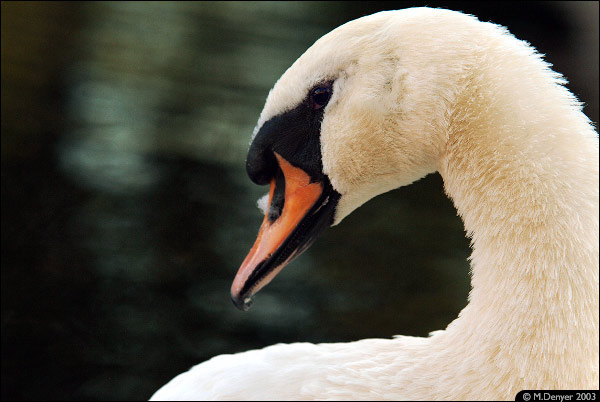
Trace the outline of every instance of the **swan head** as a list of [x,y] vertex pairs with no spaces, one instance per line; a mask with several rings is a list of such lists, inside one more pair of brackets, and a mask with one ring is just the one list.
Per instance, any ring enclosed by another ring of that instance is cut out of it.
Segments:
[[255,244],[239,269],[231,289],[232,300],[237,307],[247,310],[254,294],[271,280],[286,264],[305,250],[325,228],[338,223],[355,209],[374,196],[410,183],[436,170],[443,145],[446,106],[453,89],[452,82],[463,63],[443,62],[444,49],[457,60],[457,52],[447,51],[442,40],[450,29],[474,18],[456,12],[423,8],[376,13],[345,24],[319,39],[280,78],[270,92],[253,134],[246,162],[248,176],[257,184],[271,185],[264,219]]

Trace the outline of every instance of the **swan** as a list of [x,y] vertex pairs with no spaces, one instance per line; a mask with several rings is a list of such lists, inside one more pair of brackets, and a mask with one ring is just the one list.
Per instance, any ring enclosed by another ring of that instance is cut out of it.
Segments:
[[512,400],[521,389],[598,389],[599,373],[598,136],[575,97],[563,86],[564,81],[529,44],[515,38],[504,28],[455,11],[424,7],[376,13],[344,24],[316,41],[280,78],[270,92],[253,134],[246,162],[249,178],[258,184],[271,184],[265,214],[257,239],[233,281],[231,296],[237,307],[247,310],[254,295],[292,259],[305,250],[326,227],[334,225],[374,196],[411,183],[436,170],[441,174],[448,197],[452,200],[471,240],[471,290],[468,304],[445,330],[433,332],[427,338],[400,336],[389,339],[368,339],[347,343],[311,344],[280,344],[236,354],[217,356],[174,378],[155,393],[151,399],[292,400],[441,400]]

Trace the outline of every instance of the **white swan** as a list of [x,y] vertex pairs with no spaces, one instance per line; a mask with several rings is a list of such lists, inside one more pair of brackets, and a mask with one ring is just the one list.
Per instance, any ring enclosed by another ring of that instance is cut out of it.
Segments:
[[447,328],[426,338],[369,339],[350,343],[277,345],[233,355],[218,356],[173,379],[152,397],[158,399],[336,399],[378,400],[387,399],[513,399],[521,389],[598,389],[598,310],[598,137],[574,96],[562,86],[563,82],[530,46],[512,36],[503,28],[454,11],[417,8],[398,11],[382,12],[347,23],[321,38],[284,73],[269,95],[255,131],[247,162],[249,176],[258,183],[271,183],[269,207],[255,245],[241,267],[231,289],[236,305],[246,309],[252,296],[292,258],[300,253],[324,227],[340,222],[350,212],[374,196],[410,183],[437,169],[443,178],[446,192],[453,201],[472,240],[472,288],[468,304]]

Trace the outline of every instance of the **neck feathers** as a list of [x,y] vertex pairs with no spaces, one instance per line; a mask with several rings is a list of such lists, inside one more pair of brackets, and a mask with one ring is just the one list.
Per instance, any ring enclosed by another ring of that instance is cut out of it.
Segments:
[[472,348],[486,358],[504,362],[497,370],[519,373],[524,388],[595,388],[598,383],[598,138],[573,95],[562,85],[559,77],[525,44],[507,35],[505,44],[496,52],[489,49],[477,61],[478,68],[462,79],[460,92],[450,113],[446,149],[439,166],[448,195],[452,198],[472,240],[472,288],[469,305],[449,327],[446,335],[467,331],[478,339],[483,349]]

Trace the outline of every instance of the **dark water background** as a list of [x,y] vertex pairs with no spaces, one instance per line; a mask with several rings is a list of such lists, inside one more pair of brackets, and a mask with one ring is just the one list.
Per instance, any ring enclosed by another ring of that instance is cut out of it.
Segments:
[[[259,294],[252,309],[245,314],[235,309],[229,299],[229,288],[237,268],[251,246],[262,218],[254,203],[267,189],[253,185],[245,175],[244,162],[249,139],[269,89],[286,68],[318,38],[346,21],[384,9],[424,5],[416,2],[252,3],[35,3],[2,2],[2,167],[1,172],[2,234],[2,399],[145,399],[174,375],[215,355],[262,347],[279,342],[335,342],[401,334],[425,336],[428,332],[444,328],[466,304],[469,287],[467,238],[437,174],[374,199],[324,234],[315,245]],[[506,25],[516,36],[533,44],[570,80],[569,88],[588,104],[584,110],[593,121],[598,122],[598,2],[428,2],[432,5],[473,13],[483,20]]]

